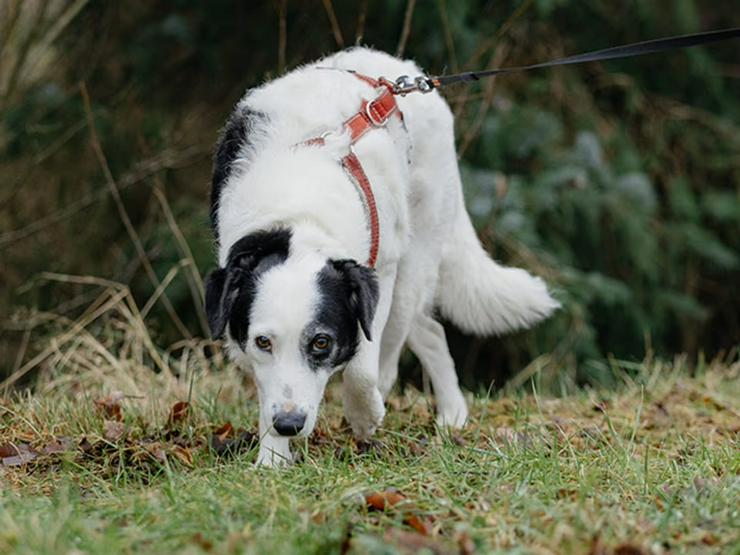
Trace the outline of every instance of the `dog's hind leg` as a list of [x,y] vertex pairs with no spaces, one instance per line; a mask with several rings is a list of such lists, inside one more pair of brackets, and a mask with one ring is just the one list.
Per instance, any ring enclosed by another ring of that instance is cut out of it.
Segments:
[[387,398],[397,379],[399,358],[405,344],[415,316],[422,302],[422,293],[424,289],[414,280],[413,269],[417,267],[412,263],[405,261],[399,265],[398,275],[393,294],[393,302],[381,342],[379,376],[379,387],[384,399]]
[[454,363],[449,351],[443,326],[429,314],[422,312],[415,319],[408,338],[409,346],[419,359],[424,370],[430,378],[437,403],[437,425],[458,428],[463,427],[468,415],[467,405],[460,389]]

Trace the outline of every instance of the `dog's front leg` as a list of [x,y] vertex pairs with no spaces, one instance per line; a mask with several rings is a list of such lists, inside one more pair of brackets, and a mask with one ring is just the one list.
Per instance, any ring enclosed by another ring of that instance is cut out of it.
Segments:
[[343,402],[345,415],[353,430],[355,437],[362,440],[368,439],[381,424],[385,413],[384,401],[379,388],[379,356],[382,333],[389,315],[396,275],[396,265],[379,275],[379,300],[372,326],[372,342],[363,338],[357,353],[344,370],[343,383]]
[[269,431],[271,428],[271,423],[264,420],[264,417],[260,416],[260,424],[259,428],[260,436],[260,445],[256,464],[261,466],[274,467],[280,467],[292,462],[292,456],[288,437],[280,437],[272,435]]
[[381,424],[385,413],[383,398],[378,387],[378,359],[379,353],[376,344],[365,342],[356,356],[344,371],[343,386],[343,402],[345,415],[353,430],[355,437],[362,440],[368,439]]

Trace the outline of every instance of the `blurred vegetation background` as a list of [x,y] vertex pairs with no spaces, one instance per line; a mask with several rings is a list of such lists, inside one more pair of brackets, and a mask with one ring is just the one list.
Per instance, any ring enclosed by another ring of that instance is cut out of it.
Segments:
[[[156,342],[176,355],[179,341],[206,335],[200,298],[201,276],[215,265],[208,219],[210,156],[219,128],[245,89],[339,48],[361,43],[414,58],[432,74],[529,63],[644,39],[740,25],[738,6],[706,0],[501,0],[497,1],[285,0],[258,2],[188,0],[111,2],[79,0],[1,0],[0,5],[0,284],[0,377],[16,372],[79,318],[100,308],[99,281],[74,276],[95,276],[128,285]],[[457,137],[468,206],[486,246],[495,258],[540,274],[556,289],[565,309],[538,329],[488,341],[466,337],[449,328],[450,340],[465,386],[475,387],[533,376],[575,384],[610,381],[612,360],[642,360],[645,356],[736,357],[740,336],[740,55],[737,41],[664,55],[526,73],[444,91],[457,117]],[[418,366],[410,356],[404,363],[407,378],[418,379]],[[116,333],[116,328],[94,321],[90,333]],[[94,120],[100,151],[91,138],[89,120]]]

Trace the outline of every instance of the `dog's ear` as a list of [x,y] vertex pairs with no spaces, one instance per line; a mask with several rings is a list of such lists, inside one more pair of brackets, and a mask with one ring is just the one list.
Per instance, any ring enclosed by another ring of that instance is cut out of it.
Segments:
[[349,303],[351,309],[354,313],[366,338],[372,342],[371,328],[379,297],[379,289],[376,275],[374,270],[353,260],[339,260],[333,262],[334,266],[343,276],[350,289]]
[[[223,337],[227,324],[231,322],[231,332],[235,340],[242,341],[246,336],[249,323],[249,313],[254,291],[254,284],[259,275],[275,265],[284,262],[288,255],[291,233],[289,229],[278,228],[270,230],[256,231],[241,238],[230,249],[226,266],[213,271],[207,278],[205,299],[206,311],[212,336],[217,339]],[[235,311],[238,318],[231,319]]]
[[234,304],[244,284],[244,274],[241,268],[229,265],[226,269],[220,268],[210,273],[206,280],[205,306],[212,337],[216,339],[222,338],[227,324],[230,318]]

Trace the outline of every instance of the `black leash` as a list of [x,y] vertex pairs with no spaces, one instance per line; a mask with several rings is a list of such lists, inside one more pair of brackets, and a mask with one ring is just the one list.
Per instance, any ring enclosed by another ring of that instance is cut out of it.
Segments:
[[398,78],[393,85],[395,93],[403,95],[410,92],[417,91],[425,93],[454,83],[476,81],[487,77],[551,67],[622,58],[626,58],[643,55],[693,47],[731,39],[740,38],[740,28],[733,28],[724,30],[705,32],[645,41],[600,50],[530,65],[438,76],[421,76],[414,78],[405,75]]

